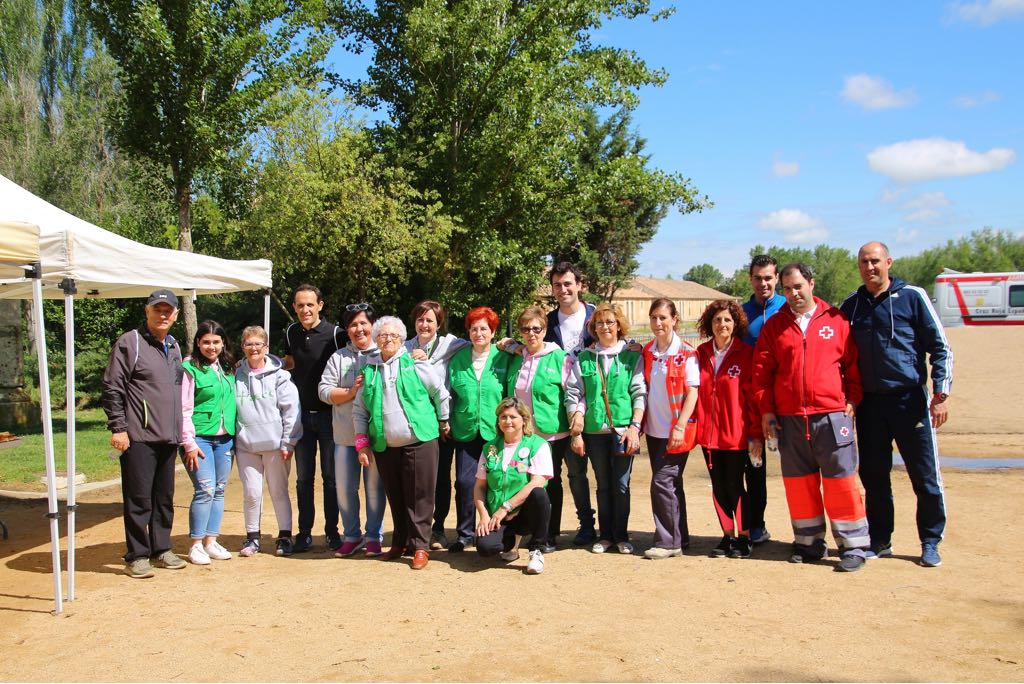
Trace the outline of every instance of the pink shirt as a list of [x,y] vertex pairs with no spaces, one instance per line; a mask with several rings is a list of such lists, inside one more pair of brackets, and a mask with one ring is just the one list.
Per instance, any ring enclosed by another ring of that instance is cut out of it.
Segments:
[[[531,389],[538,367],[538,362],[541,357],[553,350],[559,348],[554,342],[545,342],[544,346],[538,354],[530,354],[524,346],[522,353],[523,362],[516,381],[515,390],[515,396],[533,410]],[[548,434],[536,429],[536,425],[534,422],[534,433],[550,442],[559,440],[569,435],[568,431],[556,434]],[[573,364],[573,357],[567,353],[562,371],[562,384],[564,388]]]

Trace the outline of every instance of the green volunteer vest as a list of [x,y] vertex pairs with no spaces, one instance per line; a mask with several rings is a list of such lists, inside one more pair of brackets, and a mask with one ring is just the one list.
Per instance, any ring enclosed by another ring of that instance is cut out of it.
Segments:
[[[636,352],[625,350],[619,354],[609,367],[607,378],[608,387],[607,392],[613,425],[610,427],[623,427],[628,425],[632,419],[633,410],[629,387],[636,364],[641,355]],[[598,364],[598,354],[592,350],[584,350],[577,356],[584,386],[587,411],[584,417],[584,433],[598,433],[607,422],[607,412],[602,391],[602,377]]]
[[[569,426],[564,407],[565,394],[562,382],[565,354],[563,350],[557,349],[540,358],[537,371],[530,389],[531,393],[534,422],[538,430],[547,434],[556,434],[568,431]],[[514,396],[517,378],[523,364],[523,356],[515,354],[509,366],[506,389],[506,397]]]
[[[419,441],[427,441],[438,438],[439,430],[436,411],[425,387],[416,372],[414,367],[416,362],[407,354],[403,354],[398,361],[399,368],[396,386],[399,400],[413,433]],[[367,365],[360,371],[364,378],[363,401],[369,416],[368,430],[372,450],[378,453],[383,452],[387,447],[383,421],[383,399],[382,374],[378,365]]]
[[[501,469],[504,446],[504,435],[500,435],[484,446],[485,468],[487,476],[487,491],[486,504],[489,515],[493,515],[501,505],[521,490],[529,481],[532,476],[527,471],[538,449],[547,442],[537,435],[524,435],[506,472]],[[548,486],[545,480],[544,487]],[[525,450],[526,454],[521,453]]]
[[197,435],[214,435],[219,431],[222,417],[224,428],[229,435],[236,435],[236,407],[234,379],[222,372],[218,373],[211,367],[203,365],[199,366],[193,364],[191,360],[187,360],[182,363],[183,368],[193,379],[195,384],[194,397],[194,408],[192,419]]
[[490,441],[497,435],[496,424],[496,407],[504,397],[509,360],[508,356],[491,345],[481,377],[477,379],[472,360],[472,347],[462,348],[452,357],[448,366],[448,377],[451,394],[451,435],[456,441],[469,442],[480,436],[484,441]]

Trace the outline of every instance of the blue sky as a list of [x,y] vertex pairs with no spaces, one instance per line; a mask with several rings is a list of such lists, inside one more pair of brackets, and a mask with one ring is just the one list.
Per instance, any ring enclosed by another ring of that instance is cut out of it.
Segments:
[[679,276],[694,264],[709,262],[727,274],[745,265],[750,247],[757,243],[811,247],[822,242],[854,250],[867,240],[884,239],[895,256],[909,255],[986,226],[1024,234],[1024,19],[1024,0],[801,2],[680,1],[669,20],[614,21],[599,29],[594,42],[633,50],[651,66],[665,69],[670,76],[664,87],[644,89],[633,120],[657,168],[683,174],[716,204],[711,210],[682,217],[673,211],[641,254],[640,274]]

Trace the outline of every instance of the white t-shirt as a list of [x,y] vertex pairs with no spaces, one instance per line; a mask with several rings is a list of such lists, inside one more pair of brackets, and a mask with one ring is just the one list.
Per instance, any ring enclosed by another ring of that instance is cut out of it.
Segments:
[[804,314],[800,314],[794,311],[793,313],[800,328],[806,338],[806,332],[810,322],[814,316],[818,305],[814,307]]
[[[656,438],[665,439],[669,437],[675,420],[669,400],[666,382],[668,358],[680,353],[682,343],[679,337],[673,333],[673,339],[665,352],[658,352],[656,344],[652,346],[654,360],[651,367],[646,413],[646,434]],[[690,387],[697,387],[700,383],[700,375],[696,357],[695,353],[686,359],[685,373],[686,385]]]
[[717,375],[720,365],[731,348],[734,339],[733,337],[723,350],[719,351],[715,342],[712,342],[712,348],[714,353],[713,374]]
[[[531,475],[540,475],[548,479],[553,478],[553,466],[552,457],[549,445],[546,442],[540,446],[527,468],[526,472]],[[519,449],[519,442],[512,444],[505,444],[502,457],[502,471],[506,473],[517,453],[526,450],[522,455],[527,456],[528,452],[525,447]],[[477,480],[486,480],[486,453],[482,453],[479,459],[476,475]]]
[[579,308],[575,313],[567,315],[560,310],[558,311],[557,316],[562,342],[562,347],[565,352],[574,356],[578,351],[582,350],[583,334],[586,316],[586,307],[581,303]]

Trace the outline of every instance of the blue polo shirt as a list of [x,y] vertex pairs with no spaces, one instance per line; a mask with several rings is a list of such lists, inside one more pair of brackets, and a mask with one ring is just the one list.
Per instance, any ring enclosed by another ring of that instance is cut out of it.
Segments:
[[751,346],[755,346],[758,338],[765,322],[785,305],[786,301],[785,297],[777,293],[773,293],[763,305],[758,303],[753,295],[742,307],[748,321],[748,329],[743,341]]

